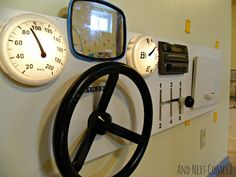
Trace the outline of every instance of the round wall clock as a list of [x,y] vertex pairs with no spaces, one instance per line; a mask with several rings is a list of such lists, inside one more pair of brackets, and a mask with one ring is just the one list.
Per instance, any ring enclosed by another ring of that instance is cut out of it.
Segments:
[[16,17],[12,19],[2,28],[0,36],[0,65],[3,71],[10,77],[20,83],[32,86],[38,86],[46,84],[58,77],[65,65],[67,58],[66,43],[63,35],[57,27],[47,18],[39,15],[31,14],[25,14]]
[[143,76],[146,77],[150,75],[156,70],[158,63],[158,56],[159,58],[158,50],[157,46],[155,42],[151,36],[141,35],[137,36],[132,37],[128,45],[127,52],[127,56],[126,54],[127,59],[127,63],[136,70]]

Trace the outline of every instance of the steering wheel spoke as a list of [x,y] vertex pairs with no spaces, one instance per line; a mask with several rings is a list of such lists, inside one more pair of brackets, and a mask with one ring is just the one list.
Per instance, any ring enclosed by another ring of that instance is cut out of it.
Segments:
[[112,123],[110,126],[110,129],[108,131],[113,134],[123,138],[137,144],[139,144],[143,142],[144,137],[140,135],[139,134],[125,128],[116,124]]
[[85,161],[89,151],[95,138],[96,134],[93,130],[94,129],[88,128],[85,133],[85,135],[83,139],[75,156],[73,160],[72,164],[76,170],[76,171],[80,171]]
[[99,112],[105,112],[107,108],[113,93],[117,83],[119,76],[119,74],[117,73],[112,73],[111,75],[110,73],[104,89],[96,111]]

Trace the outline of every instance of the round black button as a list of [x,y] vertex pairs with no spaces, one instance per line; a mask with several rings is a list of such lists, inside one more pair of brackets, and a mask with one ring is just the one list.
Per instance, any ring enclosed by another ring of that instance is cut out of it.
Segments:
[[172,68],[172,64],[168,63],[166,65],[166,70],[167,72],[171,71],[173,67]]
[[194,98],[191,96],[187,96],[185,99],[185,106],[190,108],[191,107],[194,105]]

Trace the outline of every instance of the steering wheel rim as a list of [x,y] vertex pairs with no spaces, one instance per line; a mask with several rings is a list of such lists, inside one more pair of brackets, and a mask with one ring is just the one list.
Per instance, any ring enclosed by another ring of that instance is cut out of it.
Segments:
[[[153,112],[151,96],[147,85],[143,78],[133,69],[126,64],[115,62],[105,62],[92,67],[86,71],[74,82],[65,95],[59,107],[56,117],[53,129],[53,149],[55,161],[60,172],[63,177],[82,177],[79,173],[89,150],[85,146],[90,148],[96,134],[104,135],[107,131],[137,144],[137,147],[128,163],[117,173],[113,177],[129,177],[138,165],[142,158],[147,147],[151,133]],[[144,119],[142,133],[140,134],[133,132],[118,125],[113,123],[110,116],[106,111],[108,105],[120,74],[124,75],[134,82],[140,93],[142,99],[144,110]],[[71,161],[68,148],[68,139],[69,127],[73,112],[79,100],[89,85],[91,85],[94,81],[108,74],[109,76],[99,103],[97,109],[90,116],[88,122],[88,126],[85,137],[80,145],[79,149],[73,162]],[[99,121],[101,117],[105,120]],[[106,121],[105,125],[100,123]],[[81,160],[75,158],[83,158]]]

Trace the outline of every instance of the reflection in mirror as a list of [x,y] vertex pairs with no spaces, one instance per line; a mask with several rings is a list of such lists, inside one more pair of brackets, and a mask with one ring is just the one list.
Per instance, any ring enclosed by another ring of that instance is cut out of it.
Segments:
[[71,28],[73,45],[75,52],[87,57],[94,59],[102,59],[100,60],[114,59],[122,56],[124,52],[125,48],[126,39],[125,26],[125,22],[123,14],[122,14],[115,9],[106,5],[97,2],[81,1],[75,1],[72,7],[72,21]]

